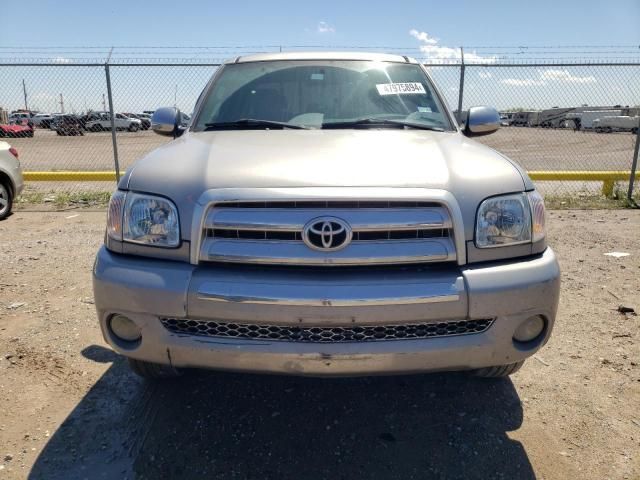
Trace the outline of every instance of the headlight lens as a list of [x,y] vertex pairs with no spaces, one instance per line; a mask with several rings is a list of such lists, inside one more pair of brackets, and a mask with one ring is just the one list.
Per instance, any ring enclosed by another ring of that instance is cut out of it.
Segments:
[[178,247],[180,236],[177,210],[173,203],[166,198],[129,192],[126,196],[123,219],[123,241],[162,247]]
[[525,193],[508,195],[490,198],[482,202],[478,210],[476,222],[475,242],[478,248],[487,248],[527,243],[532,242],[537,242],[544,239],[546,235],[545,224],[546,212],[543,198],[536,190]]
[[526,194],[522,193],[489,198],[481,203],[477,213],[475,239],[477,248],[487,248],[526,243],[531,242],[531,216]]

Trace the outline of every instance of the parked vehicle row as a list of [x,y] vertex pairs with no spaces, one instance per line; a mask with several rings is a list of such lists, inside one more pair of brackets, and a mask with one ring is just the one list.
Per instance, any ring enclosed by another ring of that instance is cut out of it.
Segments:
[[[4,129],[5,136],[16,136],[16,133],[24,130],[12,126],[29,126],[32,130],[36,127],[55,131],[62,135],[69,134],[79,134],[78,130],[73,125],[79,124],[82,131],[99,131],[111,129],[111,121],[110,112],[104,111],[91,111],[81,115],[75,114],[33,112],[25,110],[18,110],[11,113],[7,125],[12,127]],[[125,130],[133,132],[140,130],[147,130],[151,128],[151,115],[153,111],[139,113],[127,112],[117,113],[114,119],[114,123],[117,130]],[[24,133],[17,136],[25,136]],[[63,127],[59,128],[62,123]]]
[[608,108],[589,109],[585,106],[576,108],[570,108],[554,107],[546,110],[536,111],[503,112],[501,116],[501,125],[506,126],[536,127],[545,128],[564,128],[585,131],[594,131],[598,133],[625,132],[637,133],[640,125],[640,117],[637,109],[628,107],[607,109]]

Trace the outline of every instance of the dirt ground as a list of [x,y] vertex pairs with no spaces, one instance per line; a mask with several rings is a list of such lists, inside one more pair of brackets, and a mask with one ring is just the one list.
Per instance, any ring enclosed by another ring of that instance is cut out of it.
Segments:
[[[92,301],[91,266],[104,232],[105,211],[70,210],[61,212],[19,211],[0,225],[0,479],[165,478],[346,479],[431,478],[454,479],[639,479],[640,471],[640,316],[618,313],[619,304],[640,309],[640,211],[550,211],[550,241],[561,262],[563,283],[559,315],[551,342],[510,379],[482,381],[460,373],[355,379],[316,379],[206,372],[190,374],[177,381],[158,385],[146,384],[130,373],[124,361],[109,350],[101,338]],[[615,251],[631,254],[620,258],[603,255]]]

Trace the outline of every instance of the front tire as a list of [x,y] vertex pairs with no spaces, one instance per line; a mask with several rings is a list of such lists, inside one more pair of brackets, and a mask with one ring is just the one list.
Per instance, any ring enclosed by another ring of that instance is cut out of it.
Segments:
[[524,360],[522,361],[510,364],[495,366],[482,368],[472,371],[473,375],[480,377],[487,378],[499,378],[506,377],[518,371],[524,364]]
[[142,378],[149,380],[159,380],[175,378],[181,375],[180,371],[169,365],[160,364],[129,358],[128,359],[129,365],[132,371]]
[[6,182],[0,181],[0,220],[4,219],[11,213],[13,201],[10,187]]
[[138,125],[134,123],[130,125],[128,129],[130,133],[131,132],[137,132],[138,130]]

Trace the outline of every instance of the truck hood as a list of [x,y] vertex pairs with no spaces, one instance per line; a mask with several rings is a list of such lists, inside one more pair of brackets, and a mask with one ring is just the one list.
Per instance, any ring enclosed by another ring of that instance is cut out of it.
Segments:
[[179,210],[183,232],[189,232],[193,204],[205,190],[223,188],[254,188],[343,186],[360,187],[416,187],[448,190],[457,198],[466,224],[474,217],[478,203],[487,196],[524,190],[529,180],[519,167],[498,153],[455,132],[434,132],[414,129],[410,130],[375,129],[361,130],[346,129],[342,130],[248,130],[187,133],[148,154],[133,165],[121,181],[120,188],[165,195],[175,201]]

